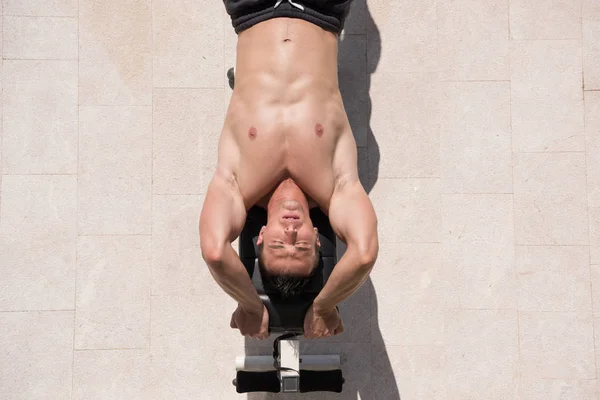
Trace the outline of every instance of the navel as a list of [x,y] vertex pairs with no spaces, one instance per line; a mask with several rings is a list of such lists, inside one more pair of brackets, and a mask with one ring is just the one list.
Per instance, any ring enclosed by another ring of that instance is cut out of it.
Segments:
[[323,135],[324,131],[324,129],[322,125],[318,123],[315,127],[315,132],[318,137],[321,137]]
[[249,130],[248,135],[250,139],[250,140],[254,140],[257,136],[257,131],[255,127],[251,127]]

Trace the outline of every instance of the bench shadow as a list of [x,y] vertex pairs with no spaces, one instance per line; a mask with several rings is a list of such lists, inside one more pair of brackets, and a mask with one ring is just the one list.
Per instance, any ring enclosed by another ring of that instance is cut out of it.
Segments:
[[[378,323],[378,312],[376,292],[370,276],[356,293],[339,306],[346,332],[333,338],[310,340],[300,338],[301,355],[316,354],[340,354],[345,381],[343,393],[320,392],[296,394],[248,393],[247,400],[272,400],[284,397],[289,400],[368,399],[400,400],[400,394],[394,377],[394,373]],[[338,56],[340,89],[353,132],[357,141],[359,174],[365,190],[370,193],[378,179],[380,155],[378,143],[370,125],[372,105],[370,95],[371,78],[377,67],[381,52],[381,40],[379,32],[369,11],[367,0],[355,0],[345,27],[346,34],[340,38]],[[245,338],[245,352],[247,356],[272,354],[273,342],[277,335],[273,335],[268,340],[262,341]],[[343,253],[345,245],[338,241],[338,260]]]

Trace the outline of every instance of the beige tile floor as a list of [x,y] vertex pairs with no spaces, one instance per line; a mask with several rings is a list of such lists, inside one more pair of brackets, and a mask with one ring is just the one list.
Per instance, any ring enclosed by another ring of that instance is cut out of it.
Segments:
[[[303,342],[303,353],[341,353],[347,382],[345,394],[302,396],[309,399],[495,400],[600,400],[600,213],[600,3],[596,0],[426,0],[420,1],[356,0],[340,46],[340,77],[345,103],[359,148],[361,176],[379,215],[381,252],[370,279],[341,309],[348,330],[338,338]],[[236,394],[232,385],[235,355],[268,353],[269,343],[247,342],[227,325],[235,304],[213,282],[200,257],[196,221],[215,162],[215,148],[230,92],[224,72],[234,63],[236,38],[220,0],[2,0],[2,117],[0,219],[0,399],[272,399],[276,396]]]

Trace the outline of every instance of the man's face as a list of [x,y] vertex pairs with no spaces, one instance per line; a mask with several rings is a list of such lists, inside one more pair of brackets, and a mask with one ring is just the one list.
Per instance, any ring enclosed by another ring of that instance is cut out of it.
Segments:
[[294,200],[287,200],[269,214],[267,225],[262,227],[257,241],[258,245],[263,244],[262,256],[265,269],[269,272],[275,274],[292,274],[300,276],[309,276],[314,268],[316,253],[320,245],[317,229],[313,225],[307,212],[300,203]]

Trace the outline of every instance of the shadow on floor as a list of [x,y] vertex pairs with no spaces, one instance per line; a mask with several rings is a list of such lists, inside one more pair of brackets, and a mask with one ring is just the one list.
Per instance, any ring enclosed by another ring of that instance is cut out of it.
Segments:
[[[355,294],[340,306],[341,313],[345,326],[345,333],[335,338],[312,340],[301,339],[301,354],[340,354],[342,361],[342,370],[346,381],[342,394],[321,392],[291,395],[264,393],[247,393],[248,400],[267,400],[285,398],[289,400],[295,399],[312,400],[337,399],[373,399],[400,400],[400,396],[392,368],[378,324],[378,314],[376,293],[370,277]],[[362,183],[368,193],[372,190],[378,178],[380,155],[379,148],[370,123],[372,105],[370,95],[371,77],[377,66],[381,52],[381,42],[379,32],[372,18],[365,0],[355,0],[351,13],[346,22],[346,32],[361,32],[363,28],[359,24],[366,22],[369,40],[362,34],[349,34],[340,39],[339,49],[340,73],[340,88],[349,119],[359,147],[359,169]],[[271,355],[274,336],[267,341],[245,340],[246,355]],[[353,13],[366,9],[366,21],[360,21]]]

